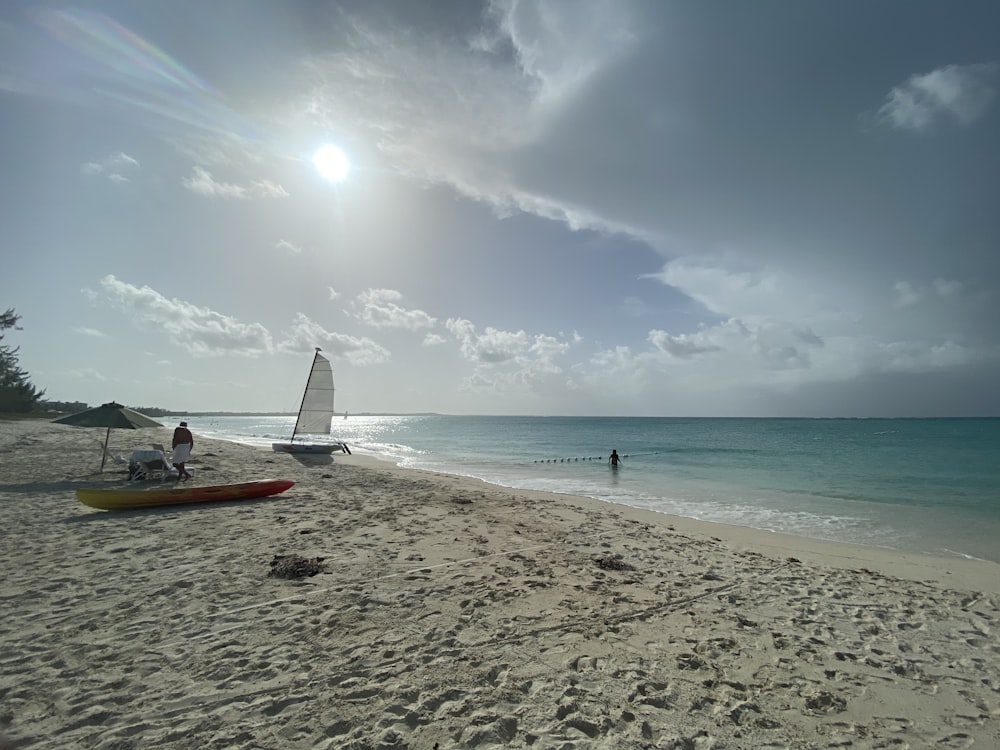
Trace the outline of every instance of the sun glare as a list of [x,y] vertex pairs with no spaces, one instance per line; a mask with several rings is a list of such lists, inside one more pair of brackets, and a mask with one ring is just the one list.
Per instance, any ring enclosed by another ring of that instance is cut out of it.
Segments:
[[320,175],[327,180],[337,182],[344,180],[350,171],[350,164],[345,154],[338,147],[331,145],[325,145],[314,154],[313,161]]

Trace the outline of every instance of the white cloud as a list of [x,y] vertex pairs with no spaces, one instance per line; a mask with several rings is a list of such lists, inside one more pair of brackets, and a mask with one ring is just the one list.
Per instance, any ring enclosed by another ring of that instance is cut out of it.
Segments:
[[714,351],[720,348],[707,340],[704,333],[672,335],[664,331],[658,330],[651,330],[648,339],[655,347],[674,357],[681,358],[687,358]]
[[964,125],[970,125],[985,113],[995,95],[994,81],[1000,67],[995,62],[963,66],[950,65],[939,68],[927,74],[911,76],[906,83],[892,89],[878,113],[879,121],[897,128],[919,131],[925,130],[941,117],[949,117]]
[[440,335],[435,333],[428,333],[424,338],[421,345],[426,347],[437,346],[447,343],[447,339]]
[[452,318],[445,322],[444,327],[458,343],[461,356],[473,366],[472,373],[461,378],[460,390],[480,393],[487,392],[533,399],[543,399],[546,404],[550,404],[552,395],[560,397],[580,387],[573,374],[567,372],[563,361],[572,346],[570,342],[544,334],[531,335],[522,330],[514,332],[487,327],[480,333],[468,319]]
[[570,349],[570,344],[551,336],[541,334],[536,335],[529,351],[544,369],[555,371],[562,370],[556,364],[556,360],[567,353]]
[[72,330],[77,333],[90,337],[100,338],[108,335],[100,330],[84,327],[74,327]]
[[828,293],[814,284],[803,286],[803,280],[786,271],[764,266],[753,268],[733,256],[675,260],[667,263],[660,272],[644,276],[675,288],[702,305],[710,312],[720,317],[738,316],[745,319],[783,317],[790,308],[798,309],[798,314],[810,317],[821,315],[832,307],[833,303]]
[[182,179],[184,186],[191,191],[205,196],[241,200],[253,198],[288,197],[289,193],[280,185],[265,180],[251,182],[249,187],[233,183],[220,182],[216,180],[209,171],[200,166],[195,166],[191,176]]
[[[501,217],[524,212],[566,223],[569,227],[635,231],[624,224],[596,214],[590,209],[518,175],[518,160],[534,161],[540,143],[550,136],[551,122],[583,94],[588,82],[636,43],[628,8],[609,0],[590,3],[583,14],[571,5],[500,0],[491,4],[487,19],[489,26],[473,39],[444,39],[412,32],[401,34],[353,19],[352,43],[336,53],[314,58],[309,63],[311,78],[319,81],[303,106],[311,118],[342,130],[356,127],[358,139],[374,138],[395,167],[415,178],[448,185],[468,198],[487,204]],[[350,111],[354,118],[347,124],[340,113]]]
[[369,289],[357,296],[353,307],[361,309],[353,316],[376,328],[402,328],[415,331],[420,329],[433,327],[436,323],[436,319],[421,310],[403,308],[395,303],[403,297],[398,291],[387,289]]
[[111,166],[118,167],[139,167],[139,162],[134,158],[123,152],[118,152],[113,154],[107,159],[107,163]]
[[465,387],[474,390],[488,389],[502,391],[516,388],[524,392],[533,392],[539,387],[551,383],[552,378],[558,376],[558,383],[565,388],[571,382],[561,375],[564,371],[561,361],[572,345],[555,337],[543,334],[530,335],[522,330],[514,332],[488,327],[478,334],[475,324],[465,319],[452,318],[446,321],[445,327],[458,342],[462,358],[476,366],[473,375],[465,380]]
[[516,332],[502,331],[488,326],[482,334],[477,333],[474,324],[465,319],[448,319],[445,324],[446,328],[460,342],[460,350],[464,358],[473,363],[496,364],[511,361],[527,353],[531,342],[527,334],[523,330]]
[[110,382],[109,378],[99,371],[93,368],[78,368],[69,370],[65,373],[73,378],[90,381]]
[[138,160],[123,152],[116,152],[100,160],[84,163],[81,167],[81,173],[88,175],[97,176],[104,175],[111,181],[119,184],[130,182],[129,178],[125,173],[137,170],[140,166]]
[[582,86],[590,76],[603,67],[635,39],[627,7],[614,0],[600,0],[588,4],[585,13],[571,5],[533,0],[492,0],[488,10],[496,25],[492,30],[486,29],[476,41],[482,49],[497,50],[509,44],[513,47],[519,64],[525,75],[539,82],[541,99],[548,101],[560,99]]
[[672,335],[664,331],[654,329],[649,335],[650,344],[673,360],[693,360],[707,354],[713,363],[707,367],[721,367],[722,371],[713,377],[730,378],[734,372],[739,372],[739,378],[755,376],[766,381],[769,371],[806,368],[811,366],[810,350],[823,346],[823,340],[810,330],[779,321],[759,319],[753,322],[732,318],[714,326],[707,327],[693,334]]
[[311,352],[318,346],[336,358],[344,359],[357,366],[366,366],[390,361],[391,356],[388,350],[367,337],[357,337],[329,331],[302,313],[298,313],[292,325],[283,336],[279,347],[282,351],[301,352]]
[[244,187],[234,184],[217,182],[208,171],[201,167],[195,165],[192,176],[183,178],[183,183],[185,187],[193,192],[206,196],[226,198],[243,199],[247,197],[247,192]]
[[275,246],[277,249],[296,254],[300,254],[303,250],[288,240],[280,239]]
[[289,193],[280,185],[267,180],[253,181],[250,191],[253,196],[262,198],[273,197],[289,197]]
[[105,298],[116,307],[131,315],[135,324],[148,334],[154,332],[161,334],[175,344],[199,356],[217,356],[230,355],[257,356],[273,349],[271,337],[264,325],[253,323],[245,323],[207,308],[179,300],[166,298],[148,286],[138,287],[119,280],[112,274],[101,279],[100,287]]
[[331,332],[302,313],[297,314],[288,330],[283,333],[279,343],[275,344],[269,331],[260,324],[247,324],[214,311],[179,300],[166,298],[148,286],[136,287],[110,275],[101,280],[101,290],[105,298],[117,307],[131,314],[136,324],[146,331],[153,330],[162,332],[169,340],[196,355],[207,356],[237,355],[256,356],[277,351],[310,352],[318,346],[335,356],[360,366],[388,362],[391,358],[389,351],[369,338]]

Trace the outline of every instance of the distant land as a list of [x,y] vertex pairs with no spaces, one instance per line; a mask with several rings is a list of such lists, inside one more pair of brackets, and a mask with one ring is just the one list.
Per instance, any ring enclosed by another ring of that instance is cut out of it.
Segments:
[[[181,417],[185,416],[192,417],[204,417],[213,416],[217,417],[262,416],[285,416],[292,417],[296,416],[298,412],[239,412],[217,411],[206,412],[186,411],[167,411],[155,415],[166,417],[170,416]],[[378,416],[446,416],[440,413],[426,412],[352,412],[347,416]],[[343,413],[338,413],[333,417],[343,417]],[[153,416],[153,412],[142,412]]]
[[[245,417],[296,416],[296,411],[265,412],[253,411],[188,411],[152,406],[141,406],[125,405],[129,408],[147,416],[156,418],[171,417],[206,417],[210,416],[219,417]],[[36,412],[41,414],[54,415],[71,414],[87,410],[96,406],[82,402],[54,401],[42,400],[37,405]],[[445,416],[439,413],[427,412],[407,413],[391,412],[359,412],[349,413],[354,416]],[[346,413],[336,413],[334,417],[343,417]]]

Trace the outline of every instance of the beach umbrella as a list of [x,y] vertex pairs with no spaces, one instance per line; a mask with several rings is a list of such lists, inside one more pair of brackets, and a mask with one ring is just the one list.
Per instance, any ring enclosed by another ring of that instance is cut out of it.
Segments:
[[162,424],[143,414],[115,402],[111,402],[87,410],[53,420],[52,422],[83,427],[103,427],[107,428],[101,465],[101,471],[103,471],[107,455],[107,447],[111,429],[137,429],[151,427],[162,427]]

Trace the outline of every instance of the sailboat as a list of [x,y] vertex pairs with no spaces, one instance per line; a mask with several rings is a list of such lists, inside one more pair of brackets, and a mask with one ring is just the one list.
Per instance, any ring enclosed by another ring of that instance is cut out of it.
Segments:
[[298,435],[329,435],[334,411],[334,384],[332,368],[329,360],[320,354],[321,349],[317,347],[290,442],[277,442],[272,444],[273,451],[300,454],[328,454],[338,451],[349,453],[349,449],[345,443],[338,441],[326,443],[313,443],[295,442]]

